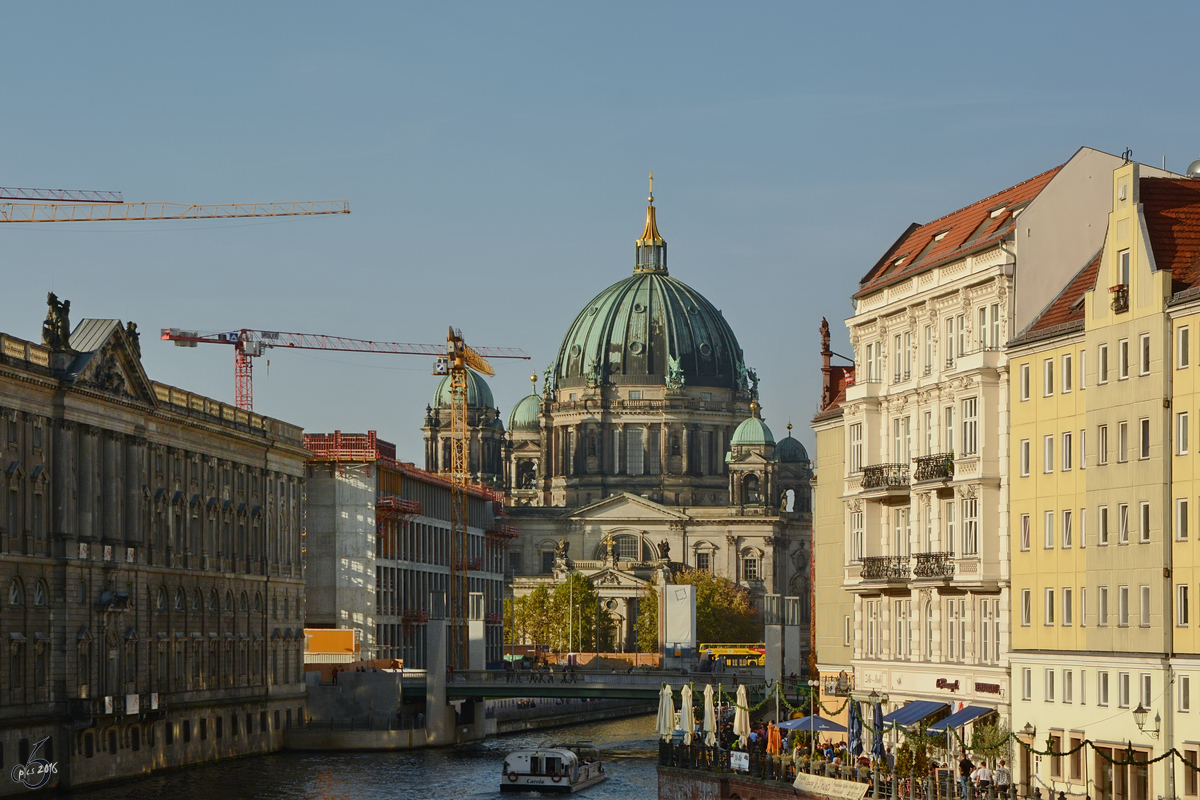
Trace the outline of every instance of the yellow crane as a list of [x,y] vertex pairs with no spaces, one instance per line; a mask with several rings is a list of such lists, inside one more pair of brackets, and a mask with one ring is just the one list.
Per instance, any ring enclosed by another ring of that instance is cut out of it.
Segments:
[[311,201],[272,203],[239,203],[200,205],[164,202],[142,203],[125,203],[120,192],[81,190],[49,190],[0,187],[0,202],[0,215],[0,223],[26,223],[43,222],[171,220],[244,218],[349,214],[348,201]]

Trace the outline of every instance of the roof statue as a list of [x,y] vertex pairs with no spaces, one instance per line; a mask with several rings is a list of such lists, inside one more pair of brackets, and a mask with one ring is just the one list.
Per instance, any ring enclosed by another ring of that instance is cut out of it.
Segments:
[[667,374],[665,380],[665,384],[669,389],[678,390],[683,388],[686,382],[686,377],[678,360],[668,354],[668,365]]
[[126,326],[125,332],[130,348],[136,358],[140,360],[141,356],[140,340],[140,336],[135,322],[129,321]]
[[47,296],[48,311],[46,319],[43,324],[42,335],[43,344],[52,350],[61,351],[70,351],[70,329],[69,315],[70,309],[70,300],[60,301],[54,292],[49,292]]
[[759,380],[755,369],[751,368],[747,368],[747,376],[750,386],[750,392],[752,399],[757,400],[759,395],[758,386]]
[[669,560],[670,545],[667,539],[662,539],[657,547],[659,554],[660,560],[665,561]]

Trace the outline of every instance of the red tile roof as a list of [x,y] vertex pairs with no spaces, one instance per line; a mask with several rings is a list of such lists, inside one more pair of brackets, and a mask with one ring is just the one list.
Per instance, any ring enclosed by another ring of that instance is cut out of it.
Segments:
[[1140,180],[1140,198],[1150,242],[1157,269],[1173,271],[1173,291],[1177,292],[1200,285],[1200,180],[1184,178],[1147,178]]
[[[1011,230],[1013,209],[1035,198],[1063,166],[1061,165],[927,224],[912,226],[860,282],[860,290],[853,296],[862,297],[946,262],[957,259],[993,244]],[[1002,206],[1005,210],[992,219],[991,212]],[[894,263],[901,258],[905,261],[898,266]],[[939,240],[934,241],[940,234],[946,234]]]
[[[1052,301],[1014,341],[1026,341],[1081,327],[1085,318],[1085,309],[1083,303],[1078,302],[1084,294],[1095,286],[1097,276],[1102,259],[1102,248],[1076,275]],[[1107,294],[1099,301],[1107,302]]]

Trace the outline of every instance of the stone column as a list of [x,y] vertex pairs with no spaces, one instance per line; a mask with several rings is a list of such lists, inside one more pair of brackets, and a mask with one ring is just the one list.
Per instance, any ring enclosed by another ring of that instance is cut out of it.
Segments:
[[690,426],[685,424],[680,426],[681,446],[681,474],[686,475],[690,473]]
[[96,506],[97,432],[95,428],[85,425],[80,427],[78,444],[79,450],[76,469],[78,485],[78,531],[80,536],[94,538],[98,536],[99,528]]
[[63,420],[52,428],[52,484],[50,488],[51,502],[50,515],[51,534],[61,534],[65,542],[65,552],[59,554],[72,558],[77,557],[76,538],[78,532],[77,503],[78,482],[76,476],[79,461],[78,457],[77,426],[73,421]]
[[658,426],[659,430],[660,472],[661,475],[669,474],[669,448],[670,432],[669,427],[666,423],[662,423]]
[[146,450],[146,441],[128,435],[125,439],[125,506],[124,510],[125,526],[125,541],[131,545],[141,545],[146,541],[145,530],[144,496],[142,491]]

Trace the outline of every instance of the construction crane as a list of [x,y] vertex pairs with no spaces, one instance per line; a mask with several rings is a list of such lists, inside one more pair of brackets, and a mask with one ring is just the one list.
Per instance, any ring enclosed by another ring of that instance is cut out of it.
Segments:
[[243,329],[225,332],[207,333],[170,328],[161,330],[161,339],[183,347],[194,347],[201,343],[233,345],[235,357],[235,405],[249,412],[253,406],[252,358],[261,356],[268,348],[285,348],[436,356],[433,375],[449,376],[451,395],[451,470],[451,588],[449,600],[450,642],[449,663],[456,669],[467,669],[469,658],[469,555],[467,530],[469,522],[469,442],[467,426],[467,371],[474,370],[488,376],[496,374],[486,358],[512,358],[528,360],[529,356],[518,348],[474,348],[465,344],[460,330],[449,328],[445,345],[380,342],[324,335]]
[[[244,410],[253,411],[253,358],[262,356],[267,349],[280,348],[417,355],[427,355],[449,359],[450,344],[442,345],[368,341],[327,335],[243,329],[224,332],[203,333],[170,328],[161,330],[161,340],[174,342],[179,347],[194,347],[202,343],[232,345],[234,350],[235,405]],[[523,350],[510,348],[479,348],[470,352],[480,358],[481,368],[471,364],[472,368],[489,375],[493,374],[483,357],[529,359]]]
[[32,202],[0,202],[0,223],[64,222],[69,221],[119,221],[245,218],[349,214],[348,201],[312,201],[273,203],[243,203],[200,205],[163,202],[145,203],[125,203],[120,192],[87,190],[50,190],[0,187],[0,200],[36,201]]

